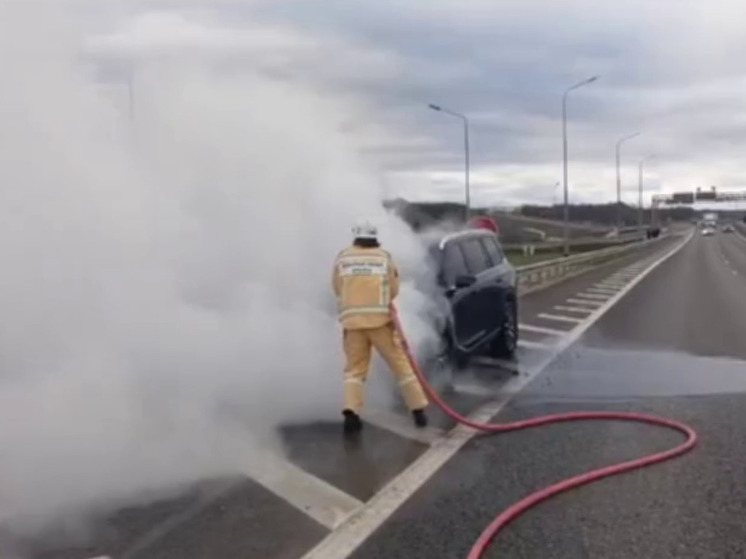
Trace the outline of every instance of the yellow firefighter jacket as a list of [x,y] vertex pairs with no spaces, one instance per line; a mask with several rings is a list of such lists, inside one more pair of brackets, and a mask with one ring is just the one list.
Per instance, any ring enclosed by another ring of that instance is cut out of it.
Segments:
[[333,288],[339,303],[339,318],[344,328],[349,330],[378,328],[387,324],[392,320],[390,308],[390,304],[397,295],[399,290],[398,272],[389,252],[379,248],[365,248],[353,246],[340,252],[335,261],[332,278]]

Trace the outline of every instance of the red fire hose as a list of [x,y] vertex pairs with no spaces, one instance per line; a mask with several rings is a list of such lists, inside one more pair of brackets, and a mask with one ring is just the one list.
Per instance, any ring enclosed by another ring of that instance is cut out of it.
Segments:
[[613,412],[572,412],[546,415],[529,419],[499,424],[476,423],[461,415],[448,406],[433,389],[410,350],[395,308],[392,313],[395,327],[399,333],[409,361],[430,399],[448,415],[459,423],[477,430],[490,433],[504,433],[554,423],[589,420],[615,420],[639,422],[661,426],[677,431],[686,436],[686,440],[674,448],[636,459],[600,468],[563,480],[532,493],[504,510],[487,526],[473,545],[466,559],[480,559],[488,546],[498,533],[513,520],[533,506],[558,494],[602,478],[661,462],[681,455],[692,449],[697,441],[697,434],[690,426],[677,421],[641,413]]

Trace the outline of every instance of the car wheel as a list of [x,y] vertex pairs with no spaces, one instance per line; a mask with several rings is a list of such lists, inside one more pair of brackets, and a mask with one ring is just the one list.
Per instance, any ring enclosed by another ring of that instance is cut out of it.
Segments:
[[505,303],[503,320],[503,324],[500,333],[493,343],[492,352],[493,357],[508,359],[512,359],[516,353],[519,332],[518,328],[517,303],[512,299],[507,299]]

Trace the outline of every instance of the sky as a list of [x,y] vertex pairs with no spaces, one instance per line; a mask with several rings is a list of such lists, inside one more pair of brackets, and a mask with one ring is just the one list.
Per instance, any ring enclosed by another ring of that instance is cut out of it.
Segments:
[[562,199],[561,103],[564,90],[589,76],[600,75],[599,81],[568,94],[569,180],[571,202],[612,201],[615,197],[615,146],[617,139],[638,131],[642,134],[622,146],[622,177],[625,202],[637,202],[638,162],[649,155],[644,172],[646,192],[671,192],[715,185],[726,191],[746,186],[746,173],[739,163],[746,134],[746,41],[741,28],[742,4],[732,0],[631,0],[613,7],[591,0],[455,0],[350,2],[345,0],[165,0],[123,3],[92,16],[93,51],[112,62],[174,52],[212,58],[230,72],[261,72],[278,80],[310,86],[356,102],[360,109],[344,130],[362,140],[365,156],[378,168],[385,196],[424,200],[463,200],[464,153],[462,124],[458,119],[427,109],[432,102],[469,117],[471,148],[471,181],[475,205],[508,205],[527,202],[551,203]]

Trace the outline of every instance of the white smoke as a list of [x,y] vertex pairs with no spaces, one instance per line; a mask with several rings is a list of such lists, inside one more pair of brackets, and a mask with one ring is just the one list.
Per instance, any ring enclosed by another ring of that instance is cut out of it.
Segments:
[[[379,223],[383,240],[409,277],[424,266],[422,246],[403,223],[383,211],[375,170],[358,159],[355,139],[341,131],[361,114],[352,102],[287,79],[273,79],[250,66],[224,67],[213,57],[149,56],[140,48],[131,79],[105,87],[90,76],[81,53],[88,37],[53,34],[51,24],[39,40],[39,10],[29,19],[6,6],[0,18],[0,65],[3,69],[0,114],[0,309],[0,525],[29,527],[63,513],[109,503],[205,477],[242,470],[251,454],[272,444],[274,428],[280,424],[340,417],[342,356],[330,285],[331,260],[348,241],[351,223],[364,216]],[[416,344],[431,335],[424,313],[430,301],[406,285],[400,303]],[[131,119],[126,100],[128,80],[134,92]]]

